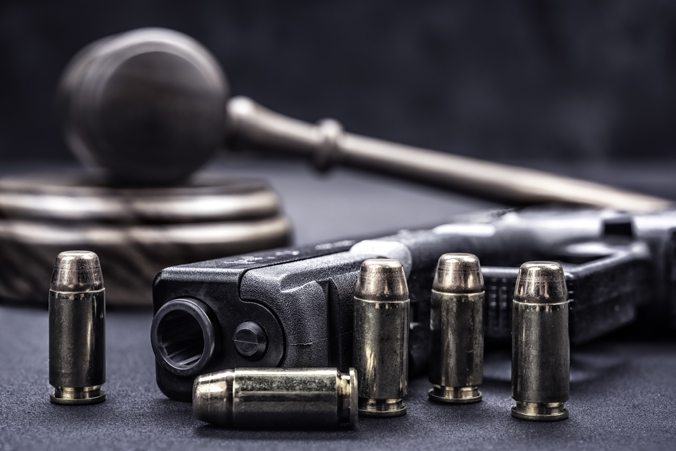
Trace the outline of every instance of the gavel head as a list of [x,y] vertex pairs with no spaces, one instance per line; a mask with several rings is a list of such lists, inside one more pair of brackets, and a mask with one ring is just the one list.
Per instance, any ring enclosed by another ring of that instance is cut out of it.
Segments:
[[182,33],[158,28],[146,28],[123,33],[94,42],[75,56],[64,71],[57,93],[57,104],[67,145],[84,164],[101,168],[113,183],[129,185],[168,185],[180,182],[206,162],[223,141],[225,130],[225,106],[229,93],[227,81],[214,57],[199,43]]

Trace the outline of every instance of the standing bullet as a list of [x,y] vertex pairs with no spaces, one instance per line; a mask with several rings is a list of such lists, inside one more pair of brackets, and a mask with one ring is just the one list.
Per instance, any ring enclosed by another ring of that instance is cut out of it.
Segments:
[[357,379],[354,369],[350,369],[349,374],[344,374],[333,368],[282,369],[278,368],[239,368],[203,375],[196,378],[193,387],[193,414],[199,420],[218,425],[236,428],[273,428],[284,427],[299,428],[336,427],[342,424],[354,429],[357,422]]
[[512,397],[517,403],[512,409],[512,415],[517,418],[535,421],[556,421],[568,418],[568,411],[563,405],[569,398],[570,356],[568,323],[569,317],[569,307],[568,294],[563,270],[560,264],[552,262],[527,262],[522,265],[517,279],[513,303],[512,318]]
[[432,288],[430,317],[431,343],[429,380],[434,386],[429,392],[430,401],[459,404],[481,402],[482,396],[477,387],[482,383],[483,367],[483,313],[484,291],[483,279],[478,258],[470,254],[451,253],[440,256]]
[[52,276],[49,297],[49,382],[55,389],[50,398],[53,403],[75,405],[92,404],[105,401],[106,393],[100,389],[105,381],[105,292],[99,259],[95,253],[86,251],[68,251],[60,253],[57,257]]
[[409,295],[404,268],[399,261],[388,259],[371,259],[363,262],[355,289],[354,305],[353,360],[358,377],[359,403],[359,416],[390,417],[404,415],[407,411],[403,399],[407,394],[408,370],[408,344],[410,321],[410,306]]

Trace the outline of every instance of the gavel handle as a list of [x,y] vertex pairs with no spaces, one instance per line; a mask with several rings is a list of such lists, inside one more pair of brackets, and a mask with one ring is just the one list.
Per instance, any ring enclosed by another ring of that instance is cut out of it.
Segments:
[[644,195],[599,184],[524,168],[500,164],[397,144],[344,132],[341,125],[333,120],[324,120],[316,124],[307,123],[278,114],[263,107],[246,97],[233,97],[227,105],[227,128],[230,133],[253,144],[276,148],[311,157],[318,168],[324,170],[335,164],[341,164],[353,167],[407,178],[428,184],[469,192],[485,197],[520,204],[530,204],[548,202],[557,202],[630,211],[654,211],[674,207],[674,202],[665,199]]

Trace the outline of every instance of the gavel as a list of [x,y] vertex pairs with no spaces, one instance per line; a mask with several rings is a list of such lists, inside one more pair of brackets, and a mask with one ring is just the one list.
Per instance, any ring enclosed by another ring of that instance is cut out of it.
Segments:
[[67,143],[82,161],[102,169],[113,183],[125,185],[168,185],[180,183],[206,162],[225,141],[243,141],[249,144],[309,157],[320,171],[338,164],[391,175],[515,204],[556,202],[630,211],[652,211],[673,207],[672,201],[568,177],[398,144],[345,132],[339,121],[327,119],[311,124],[278,114],[245,97],[230,97],[227,80],[215,58],[195,40],[179,32],[156,27],[131,31],[96,41],[76,55],[65,70],[58,89],[57,102]]

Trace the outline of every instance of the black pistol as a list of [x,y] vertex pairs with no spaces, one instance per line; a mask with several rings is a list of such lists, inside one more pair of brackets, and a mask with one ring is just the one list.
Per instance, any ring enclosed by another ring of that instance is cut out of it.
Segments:
[[420,374],[426,370],[429,336],[430,291],[438,257],[447,252],[466,252],[479,256],[485,283],[484,330],[487,341],[508,341],[511,336],[511,303],[519,267],[524,261],[543,260],[560,262],[564,268],[570,301],[570,340],[578,345],[614,330],[634,319],[641,304],[676,324],[676,251],[673,231],[676,227],[676,211],[634,214],[615,211],[552,206],[499,210],[455,217],[446,224],[423,230],[404,230],[378,239],[344,240],[303,247],[274,250],[166,268],[157,275],[153,289],[154,318],[150,337],[155,355],[158,386],[168,398],[190,401],[194,378],[201,374],[235,367],[335,367],[346,372],[352,361],[352,303],[357,274],[364,259],[383,257],[397,259],[403,264],[407,276],[411,302],[410,375]]

